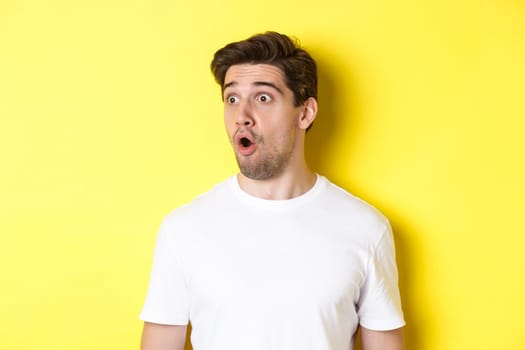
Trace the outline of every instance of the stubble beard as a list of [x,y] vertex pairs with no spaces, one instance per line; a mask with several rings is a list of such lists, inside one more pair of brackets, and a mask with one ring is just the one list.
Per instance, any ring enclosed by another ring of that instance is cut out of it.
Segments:
[[256,154],[247,157],[240,155],[236,152],[235,156],[241,173],[248,178],[255,180],[264,180],[281,175],[289,163],[292,155],[293,148],[290,143],[285,150],[279,150],[278,148],[274,148],[269,152],[264,152],[264,140],[261,136],[257,136],[256,139],[257,146]]

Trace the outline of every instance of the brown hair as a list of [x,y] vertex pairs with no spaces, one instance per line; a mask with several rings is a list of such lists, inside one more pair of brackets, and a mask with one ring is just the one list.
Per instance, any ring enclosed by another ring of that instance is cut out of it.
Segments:
[[317,75],[316,64],[314,60],[304,49],[300,48],[296,41],[292,41],[287,35],[269,31],[262,34],[257,34],[245,40],[231,43],[220,49],[216,52],[211,63],[211,69],[216,81],[223,90],[225,76],[227,71],[231,66],[239,64],[269,64],[277,67],[283,72],[286,85],[293,92],[295,105],[298,106],[304,102],[310,97],[317,99]]

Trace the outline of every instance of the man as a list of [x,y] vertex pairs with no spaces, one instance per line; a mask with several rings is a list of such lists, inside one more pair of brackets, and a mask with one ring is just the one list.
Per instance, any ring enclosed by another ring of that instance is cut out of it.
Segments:
[[221,183],[189,204],[175,210],[164,220],[158,236],[149,290],[141,316],[145,323],[142,342],[142,350],[183,350],[188,322],[192,325],[191,341],[195,350],[347,350],[353,348],[355,332],[360,324],[364,350],[403,350],[402,328],[404,324],[399,297],[393,240],[389,222],[372,207],[342,190],[308,168],[304,155],[305,134],[317,115],[317,79],[315,62],[306,51],[298,47],[286,36],[272,31],[227,45],[216,53],[210,67],[222,89],[225,125],[240,169],[240,174]]

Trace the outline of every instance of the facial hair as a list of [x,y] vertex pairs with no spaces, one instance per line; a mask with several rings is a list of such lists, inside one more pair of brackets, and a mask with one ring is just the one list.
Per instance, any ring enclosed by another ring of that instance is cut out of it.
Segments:
[[275,146],[269,149],[265,147],[266,145],[263,136],[251,133],[257,146],[256,153],[246,157],[235,152],[236,159],[240,170],[243,175],[254,180],[264,180],[281,175],[289,164],[292,156],[293,148],[293,137],[284,144],[284,149],[280,149]]

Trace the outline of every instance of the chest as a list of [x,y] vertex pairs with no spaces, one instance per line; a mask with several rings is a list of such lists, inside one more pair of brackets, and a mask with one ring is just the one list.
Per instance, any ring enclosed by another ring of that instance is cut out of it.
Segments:
[[260,310],[296,305],[303,308],[328,309],[342,305],[354,305],[358,300],[360,287],[366,275],[367,256],[365,247],[360,246],[348,233],[341,230],[313,225],[275,224],[262,222],[251,227],[234,228],[224,231],[206,232],[201,235],[193,249],[192,260],[187,262],[189,287],[195,303],[209,305],[215,308],[230,308],[234,305],[246,309],[258,308]]

